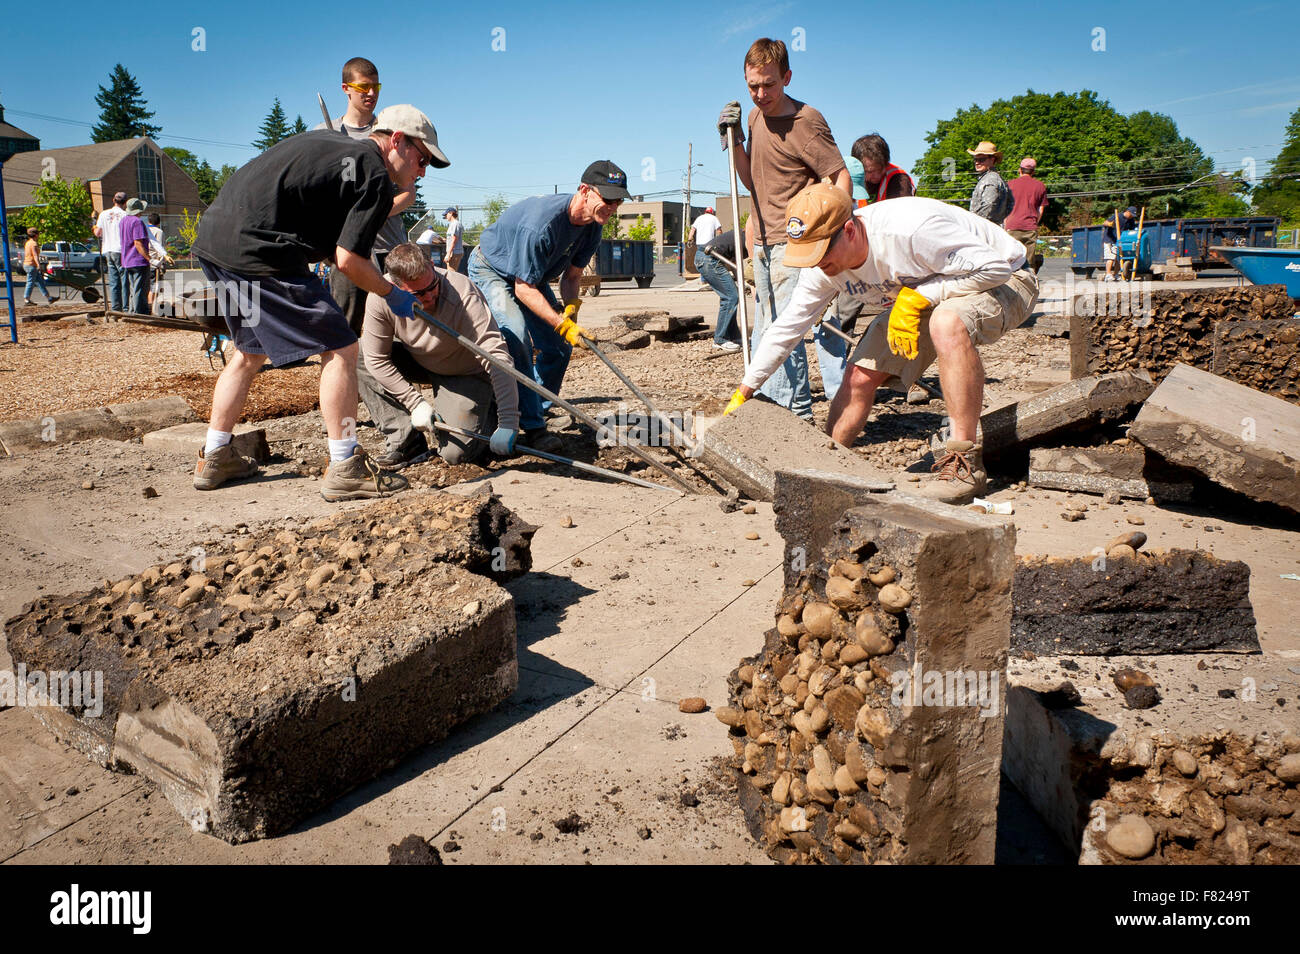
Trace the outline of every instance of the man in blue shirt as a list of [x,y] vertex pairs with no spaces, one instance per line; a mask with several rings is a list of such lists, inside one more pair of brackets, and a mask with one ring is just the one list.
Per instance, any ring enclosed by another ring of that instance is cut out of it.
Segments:
[[[554,393],[558,393],[574,346],[588,333],[575,321],[580,305],[580,277],[599,245],[602,227],[628,197],[626,173],[608,160],[594,162],[584,171],[577,193],[529,198],[510,207],[483,234],[468,263],[468,275],[484,296],[492,315],[503,333],[517,371],[530,376]],[[526,444],[537,449],[554,449],[560,441],[546,432],[541,396],[520,386],[520,424]],[[548,284],[557,277],[564,306],[560,305]],[[534,348],[539,354],[534,367]]]

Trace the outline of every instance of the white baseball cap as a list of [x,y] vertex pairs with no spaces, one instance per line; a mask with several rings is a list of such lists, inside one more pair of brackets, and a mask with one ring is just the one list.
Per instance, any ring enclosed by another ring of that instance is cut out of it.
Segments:
[[400,131],[407,137],[422,140],[430,152],[432,157],[430,164],[436,168],[447,168],[451,163],[438,146],[437,133],[432,123],[422,111],[409,104],[391,105],[380,111],[376,119],[375,131],[388,133]]

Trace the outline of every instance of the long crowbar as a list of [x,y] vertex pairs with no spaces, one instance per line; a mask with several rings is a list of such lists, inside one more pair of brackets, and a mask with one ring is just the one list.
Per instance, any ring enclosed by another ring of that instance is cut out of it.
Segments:
[[[520,372],[511,364],[502,362],[476,343],[465,337],[418,306],[414,306],[414,314],[441,330],[493,367],[505,373],[531,390],[558,405],[598,433],[602,433],[602,426],[589,415]],[[666,465],[634,444],[629,444],[627,449],[640,459],[661,472],[688,494],[697,494],[696,489]]]
[[741,330],[742,351],[744,370],[748,372],[750,362],[749,345],[749,332],[747,318],[747,296],[745,292],[743,272],[744,246],[744,234],[740,226],[738,203],[739,202],[735,153],[734,127],[727,126],[727,138],[729,165],[729,181],[733,223],[737,252],[736,260],[738,288],[740,292],[738,300],[738,314]]
[[[516,444],[514,448],[516,452],[527,454],[545,460],[566,465],[576,469],[634,484],[643,487],[673,493],[677,491],[659,484],[562,456]],[[491,437],[447,424],[441,421],[433,421],[433,427],[449,433],[482,441],[490,444]]]

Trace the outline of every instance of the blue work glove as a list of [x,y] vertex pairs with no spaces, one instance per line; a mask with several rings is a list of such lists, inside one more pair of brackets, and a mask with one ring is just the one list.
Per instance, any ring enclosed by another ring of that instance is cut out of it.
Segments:
[[406,318],[414,317],[414,308],[417,303],[415,296],[393,284],[389,293],[383,296],[386,303],[395,316]]
[[503,427],[499,427],[494,432],[489,443],[492,452],[500,456],[510,456],[514,451],[517,435],[517,431]]

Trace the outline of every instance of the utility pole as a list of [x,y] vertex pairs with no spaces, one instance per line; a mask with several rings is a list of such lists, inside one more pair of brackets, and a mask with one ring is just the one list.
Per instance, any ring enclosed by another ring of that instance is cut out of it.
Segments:
[[691,216],[691,182],[693,151],[693,144],[688,142],[688,161],[686,182],[685,203],[682,221],[682,243],[684,248],[686,244]]

